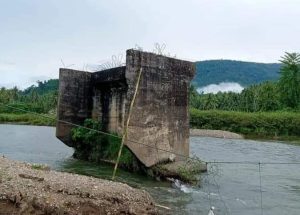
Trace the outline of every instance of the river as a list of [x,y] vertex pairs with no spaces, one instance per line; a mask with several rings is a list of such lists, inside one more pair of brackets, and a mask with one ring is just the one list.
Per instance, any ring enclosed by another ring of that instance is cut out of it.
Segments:
[[[201,186],[190,187],[185,185],[177,186],[164,182],[157,182],[147,177],[119,170],[117,179],[133,186],[147,190],[159,204],[170,207],[172,211],[165,211],[166,214],[200,214],[207,215],[210,207],[214,206],[216,215],[226,214],[247,215],[261,214],[296,215],[300,214],[300,164],[285,164],[262,164],[259,169],[259,164],[240,163],[227,163],[223,164],[209,164],[207,173],[201,175]],[[51,127],[23,126],[19,125],[0,125],[0,154],[12,159],[34,163],[42,163],[47,164],[56,170],[72,172],[104,178],[110,178],[112,173],[112,167],[104,164],[95,164],[76,160],[71,157],[73,152],[72,148],[67,147],[55,137],[55,129]],[[206,161],[257,162],[268,163],[272,162],[283,163],[300,163],[300,147],[276,142],[266,142],[246,140],[231,140],[212,138],[192,137],[190,140],[191,154],[197,156]]]

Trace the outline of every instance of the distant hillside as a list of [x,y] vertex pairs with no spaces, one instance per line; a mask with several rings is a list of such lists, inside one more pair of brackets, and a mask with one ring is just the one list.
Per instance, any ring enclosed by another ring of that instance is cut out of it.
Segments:
[[262,82],[268,80],[277,80],[279,77],[280,64],[274,63],[270,64],[260,63],[247,62],[228,60],[210,60],[204,61],[196,62],[196,75],[193,81],[194,84],[199,87],[205,86],[211,84],[217,84],[223,82],[236,82],[240,84],[245,87],[253,84]]
[[31,93],[34,90],[37,94],[41,95],[49,93],[49,92],[58,91],[58,87],[59,81],[58,79],[50,79],[46,81],[39,81],[37,82],[37,86],[33,85],[29,87],[22,91],[23,95],[27,95]]
[[[205,61],[196,62],[196,74],[193,82],[197,87],[201,87],[206,86],[210,84],[217,84],[223,82],[236,82],[240,84],[244,87],[248,86],[255,83],[259,83],[268,80],[277,80],[279,77],[280,64],[270,64],[247,62],[228,60],[209,60]],[[58,79],[52,79],[42,82],[38,82],[38,86],[34,86],[29,87],[22,92],[26,95],[30,93],[34,88],[38,94],[44,94],[49,92],[58,90]]]

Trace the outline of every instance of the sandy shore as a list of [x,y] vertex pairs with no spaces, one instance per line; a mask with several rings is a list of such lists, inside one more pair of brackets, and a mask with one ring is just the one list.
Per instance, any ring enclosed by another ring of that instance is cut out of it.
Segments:
[[146,191],[135,189],[125,184],[91,177],[67,173],[53,171],[42,167],[10,160],[0,156],[0,214],[157,214],[153,200]]
[[219,138],[232,139],[243,139],[243,136],[239,134],[231,132],[219,130],[215,130],[197,129],[190,129],[190,136],[194,136],[211,137]]

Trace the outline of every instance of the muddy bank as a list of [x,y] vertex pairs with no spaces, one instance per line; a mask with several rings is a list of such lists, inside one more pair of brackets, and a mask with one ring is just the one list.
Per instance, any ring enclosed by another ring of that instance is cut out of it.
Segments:
[[67,173],[53,171],[38,165],[33,165],[10,160],[1,156],[0,161],[0,214],[9,214],[13,213],[20,214],[157,214],[153,200],[146,191],[135,189],[125,184],[96,178]]
[[244,139],[242,135],[235,133],[227,131],[217,130],[198,129],[190,129],[190,136],[195,136],[212,137],[218,138],[233,139]]

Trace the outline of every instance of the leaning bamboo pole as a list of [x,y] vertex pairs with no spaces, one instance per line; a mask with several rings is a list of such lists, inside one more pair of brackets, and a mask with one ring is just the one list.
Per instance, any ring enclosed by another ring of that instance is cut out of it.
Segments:
[[136,85],[135,90],[130,106],[128,114],[127,123],[126,121],[126,126],[124,127],[122,139],[120,147],[118,152],[118,156],[115,164],[113,173],[112,178],[113,181],[115,178],[116,173],[118,166],[120,158],[124,144],[125,141],[127,137],[127,133],[129,124],[132,111],[132,110],[136,97],[140,82],[142,71],[142,67],[139,72]]

